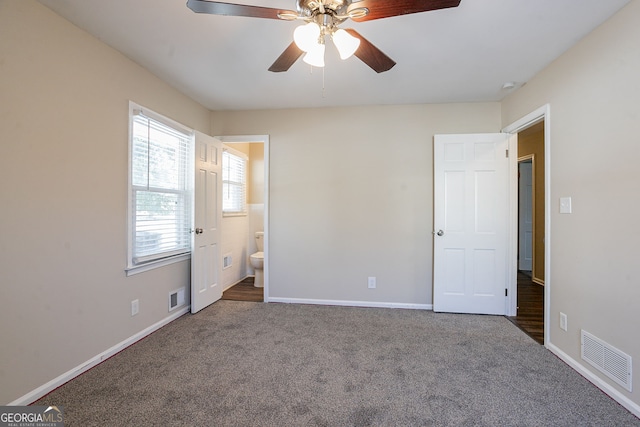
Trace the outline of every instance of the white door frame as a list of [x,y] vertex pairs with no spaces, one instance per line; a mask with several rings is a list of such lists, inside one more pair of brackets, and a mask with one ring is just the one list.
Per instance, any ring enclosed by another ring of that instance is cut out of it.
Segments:
[[[510,133],[517,133],[539,122],[544,122],[544,147],[545,185],[544,189],[545,197],[545,262],[544,309],[544,346],[548,347],[550,335],[550,293],[552,280],[550,272],[551,266],[551,162],[550,105],[546,104],[505,127],[501,132]],[[508,316],[515,316],[517,312],[517,225],[518,218],[517,213],[517,146],[509,148],[514,154],[510,159],[511,181],[510,224],[511,260],[508,265],[510,282],[509,293],[510,298],[508,312]]]
[[263,243],[264,247],[264,267],[263,271],[264,277],[263,298],[264,302],[269,302],[269,239],[270,235],[269,230],[269,162],[269,155],[270,151],[269,146],[270,135],[226,135],[214,137],[225,143],[263,143],[264,153],[264,239]]

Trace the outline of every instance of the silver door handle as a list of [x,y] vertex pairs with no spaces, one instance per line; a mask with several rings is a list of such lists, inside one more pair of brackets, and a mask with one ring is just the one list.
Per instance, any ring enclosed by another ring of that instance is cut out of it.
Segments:
[[439,229],[436,233],[435,230],[433,233],[439,236],[443,236],[444,235],[444,231],[440,229],[440,231]]
[[201,234],[203,233],[203,229],[201,228],[196,228],[195,230],[195,234]]

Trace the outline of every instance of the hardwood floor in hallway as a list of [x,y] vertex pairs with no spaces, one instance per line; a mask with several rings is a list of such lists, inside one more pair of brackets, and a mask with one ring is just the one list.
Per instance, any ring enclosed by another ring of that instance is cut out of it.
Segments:
[[520,271],[519,270],[517,279],[518,297],[517,306],[517,315],[512,317],[506,317],[508,319],[540,344],[544,344],[544,286],[534,283],[529,275]]

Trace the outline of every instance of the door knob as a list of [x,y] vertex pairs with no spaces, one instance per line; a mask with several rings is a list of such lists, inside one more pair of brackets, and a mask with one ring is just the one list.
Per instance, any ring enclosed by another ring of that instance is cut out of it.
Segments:
[[444,231],[440,229],[441,230],[439,230],[436,232],[434,233],[437,234],[438,236],[442,236],[444,235]]
[[196,234],[201,234],[203,233],[203,229],[201,228],[196,228],[195,231]]

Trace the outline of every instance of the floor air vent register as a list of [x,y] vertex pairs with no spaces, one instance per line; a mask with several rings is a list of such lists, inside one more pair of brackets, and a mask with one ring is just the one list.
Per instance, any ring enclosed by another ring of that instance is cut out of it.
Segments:
[[581,358],[586,361],[630,392],[632,391],[632,360],[630,356],[612,346],[582,329],[581,334]]

